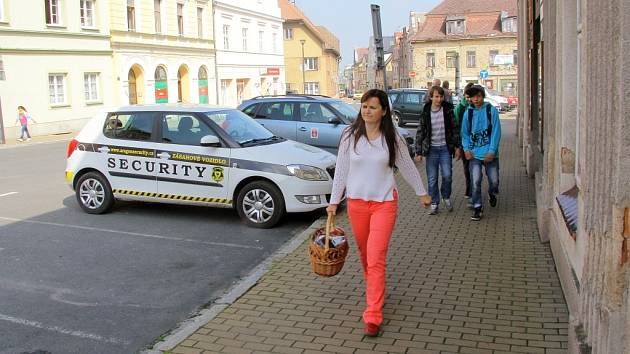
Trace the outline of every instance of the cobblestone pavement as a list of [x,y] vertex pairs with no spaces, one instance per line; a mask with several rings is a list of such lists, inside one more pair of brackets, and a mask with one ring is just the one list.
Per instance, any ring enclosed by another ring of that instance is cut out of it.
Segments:
[[[515,120],[502,120],[503,138],[501,149],[500,194],[497,208],[486,207],[484,218],[479,222],[472,222],[463,195],[463,177],[461,163],[454,164],[454,212],[429,216],[407,185],[399,180],[400,192],[399,219],[389,250],[387,288],[382,337],[364,338],[361,317],[364,304],[364,284],[354,242],[342,273],[332,278],[320,278],[311,273],[306,243],[279,261],[245,294],[173,349],[172,353],[487,353],[566,353],[568,313],[549,246],[540,243],[536,223],[534,182],[525,175],[514,131]],[[338,218],[341,226],[350,231],[345,212]]]

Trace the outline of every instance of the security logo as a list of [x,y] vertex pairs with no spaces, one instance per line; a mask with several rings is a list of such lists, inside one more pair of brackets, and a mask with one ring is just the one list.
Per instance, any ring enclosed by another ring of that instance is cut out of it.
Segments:
[[212,171],[212,179],[216,182],[221,182],[224,178],[223,168],[219,167],[214,167]]

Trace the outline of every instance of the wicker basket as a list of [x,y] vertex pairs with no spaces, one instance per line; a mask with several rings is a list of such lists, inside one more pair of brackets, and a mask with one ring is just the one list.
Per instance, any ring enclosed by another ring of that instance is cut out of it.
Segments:
[[[334,220],[335,216],[329,213],[326,228],[320,228],[313,232],[310,238],[309,247],[309,253],[313,272],[320,276],[329,277],[333,276],[339,273],[344,265],[345,259],[348,253],[348,244],[347,240],[336,248],[330,248],[330,236],[339,236],[346,235],[342,228],[335,228]],[[326,237],[325,246],[323,247],[314,242],[323,233]]]

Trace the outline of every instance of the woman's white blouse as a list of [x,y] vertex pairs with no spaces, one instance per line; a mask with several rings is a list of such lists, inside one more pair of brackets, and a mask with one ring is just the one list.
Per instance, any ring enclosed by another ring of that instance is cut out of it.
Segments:
[[[336,164],[335,174],[330,204],[339,204],[345,188],[347,198],[381,202],[394,200],[394,192],[397,188],[393,169],[389,167],[389,153],[386,142],[382,136],[370,141],[365,136],[359,139],[355,149],[353,136],[348,137],[344,132],[340,144]],[[397,134],[397,151],[395,164],[405,180],[414,190],[418,196],[427,194],[420,174],[408,153],[408,148],[402,137]]]

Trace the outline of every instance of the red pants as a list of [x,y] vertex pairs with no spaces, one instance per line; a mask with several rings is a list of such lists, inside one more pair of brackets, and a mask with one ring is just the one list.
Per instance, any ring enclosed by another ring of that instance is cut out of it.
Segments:
[[363,319],[365,323],[381,324],[383,320],[382,309],[384,303],[385,287],[386,261],[388,246],[396,220],[397,210],[397,200],[382,202],[366,201],[358,199],[348,199],[348,213],[351,225],[359,251],[364,273],[364,278],[366,282],[366,308],[363,314]]

